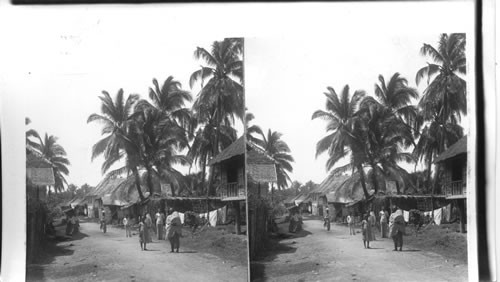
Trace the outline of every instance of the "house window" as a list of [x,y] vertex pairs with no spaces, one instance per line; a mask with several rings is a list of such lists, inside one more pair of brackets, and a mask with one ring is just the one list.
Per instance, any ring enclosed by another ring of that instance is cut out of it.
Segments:
[[236,166],[229,166],[227,169],[227,182],[230,183],[236,183],[238,180],[238,170]]
[[461,162],[455,162],[457,163],[452,163],[451,168],[451,181],[457,181],[462,180],[463,167]]

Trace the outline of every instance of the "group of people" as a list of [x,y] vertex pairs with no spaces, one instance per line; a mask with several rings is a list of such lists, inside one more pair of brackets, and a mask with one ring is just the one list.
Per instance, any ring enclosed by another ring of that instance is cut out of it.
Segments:
[[[393,207],[390,216],[387,210],[382,209],[379,214],[380,218],[380,234],[382,238],[387,238],[388,234],[393,239],[394,245],[394,251],[402,251],[403,239],[403,235],[405,232],[405,223],[402,209],[395,207]],[[376,240],[375,234],[376,224],[377,220],[373,211],[363,215],[361,223],[362,239],[365,248],[370,248],[370,242]],[[354,230],[355,223],[354,218],[351,213],[347,217],[347,221],[349,228],[350,235],[355,235],[355,228]]]
[[[157,239],[160,240],[168,239],[171,247],[171,252],[179,252],[180,244],[180,237],[182,237],[182,225],[179,213],[170,209],[169,209],[167,218],[159,209],[155,216],[155,223],[153,226],[153,221],[150,214],[146,213],[145,215],[139,217],[138,223],[139,225],[139,239],[141,250],[147,250],[147,243],[152,243],[152,234],[156,232]],[[125,228],[126,237],[132,237],[131,230],[131,220],[126,216],[123,220],[123,224]]]

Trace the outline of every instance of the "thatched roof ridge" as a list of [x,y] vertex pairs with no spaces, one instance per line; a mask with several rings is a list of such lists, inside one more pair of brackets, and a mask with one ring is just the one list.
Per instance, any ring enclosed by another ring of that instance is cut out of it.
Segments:
[[252,163],[275,163],[275,160],[270,156],[261,148],[259,146],[248,140],[247,141],[244,135],[243,135],[222,151],[208,162],[208,165],[213,165],[236,156],[245,155],[243,154],[247,153],[247,162]]
[[245,153],[245,136],[243,135],[222,151],[216,156],[209,161],[208,164],[210,166],[239,155],[244,155]]
[[341,185],[350,177],[349,175],[331,174],[330,174],[316,187],[312,190],[311,189],[310,193],[316,193],[325,194],[334,191]]
[[434,161],[434,163],[437,163],[442,162],[449,159],[462,154],[467,154],[467,136],[464,136],[459,140],[438,156]]

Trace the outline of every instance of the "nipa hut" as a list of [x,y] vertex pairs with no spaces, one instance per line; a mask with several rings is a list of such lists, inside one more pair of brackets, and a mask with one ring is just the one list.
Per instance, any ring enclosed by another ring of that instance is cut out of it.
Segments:
[[26,157],[26,186],[27,208],[27,258],[28,262],[32,261],[35,255],[39,250],[44,233],[45,226],[47,219],[46,199],[48,187],[54,185],[55,182],[52,164],[41,155],[34,150],[28,149]]

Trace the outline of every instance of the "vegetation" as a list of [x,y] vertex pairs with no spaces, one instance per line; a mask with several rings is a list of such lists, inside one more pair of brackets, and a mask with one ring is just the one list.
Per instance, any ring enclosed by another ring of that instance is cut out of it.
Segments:
[[[322,119],[327,122],[326,129],[327,135],[317,143],[316,155],[328,154],[326,170],[346,171],[350,169],[359,173],[360,181],[366,198],[371,197],[366,184],[371,183],[375,193],[380,190],[379,175],[396,183],[397,192],[400,193],[401,187],[407,188],[423,181],[413,181],[413,177],[399,165],[403,162],[416,163],[423,160],[427,165],[427,184],[431,183],[431,168],[433,159],[463,136],[463,130],[459,123],[462,116],[466,114],[466,84],[462,76],[466,74],[465,45],[465,34],[441,34],[437,48],[425,43],[421,49],[421,54],[429,57],[435,61],[417,71],[416,78],[417,85],[426,77],[428,85],[420,99],[417,90],[408,86],[407,80],[398,73],[393,74],[388,82],[380,75],[373,95],[367,95],[364,90],[359,90],[350,95],[347,84],[339,95],[332,87],[327,87],[325,110],[318,110],[312,114],[312,119]],[[337,162],[348,157],[350,161],[344,166],[336,167]],[[436,180],[433,189],[427,192],[435,193]],[[367,174],[366,168],[370,168]]]
[[[69,173],[68,167],[70,163],[66,156],[66,152],[63,146],[57,143],[58,138],[56,136],[45,134],[44,138],[41,138],[37,131],[33,129],[26,130],[26,147],[27,153],[35,154],[51,164],[54,174],[55,183],[53,187],[56,193],[64,190],[68,185],[65,178]],[[25,121],[26,126],[32,121],[26,116]]]
[[[181,84],[170,75],[161,85],[153,78],[153,86],[149,88],[148,99],[141,99],[139,95],[133,94],[126,96],[121,88],[113,99],[105,90],[101,98],[101,113],[89,115],[88,122],[98,122],[102,124],[102,138],[93,146],[92,159],[103,155],[102,173],[112,176],[125,174],[134,180],[135,186],[141,200],[146,199],[141,187],[147,187],[150,196],[158,192],[161,184],[169,184],[172,195],[212,195],[216,193],[213,183],[216,171],[210,170],[210,181],[206,189],[206,169],[208,161],[237,139],[235,124],[236,119],[242,120],[244,115],[243,98],[243,39],[225,39],[213,42],[211,51],[198,47],[194,53],[195,59],[203,61],[202,69],[194,71],[190,78],[191,89],[200,81],[200,91],[194,100],[190,92],[183,89]],[[186,176],[178,170],[176,165],[190,166],[190,173]],[[194,164],[201,172],[191,173]],[[119,168],[109,171],[114,166],[119,164]]]

